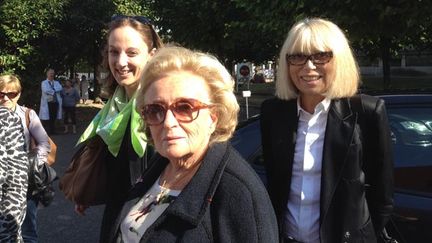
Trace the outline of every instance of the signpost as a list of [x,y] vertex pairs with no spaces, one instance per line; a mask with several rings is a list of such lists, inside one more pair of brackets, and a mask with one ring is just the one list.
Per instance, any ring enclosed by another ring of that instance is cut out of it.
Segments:
[[245,96],[246,106],[246,119],[250,118],[249,117],[248,104],[248,97],[252,96],[251,95],[251,91],[249,90],[244,90],[246,91],[242,91],[242,94],[244,98]]
[[243,62],[245,63],[241,63],[237,64],[237,68],[236,87],[236,91],[239,91],[239,85],[243,85],[242,86],[245,84],[247,85],[247,89],[249,89],[249,82],[252,76],[252,64],[249,62]]

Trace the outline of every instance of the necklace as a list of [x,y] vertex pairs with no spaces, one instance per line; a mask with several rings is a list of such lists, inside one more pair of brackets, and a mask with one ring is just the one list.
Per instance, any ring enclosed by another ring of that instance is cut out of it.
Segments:
[[168,192],[168,188],[166,186],[166,181],[165,179],[160,187],[161,188],[160,192],[157,194],[156,198],[156,202],[158,202],[158,204],[163,200],[161,199],[165,198]]
[[[183,171],[183,173],[179,173],[173,177],[172,176],[173,180],[168,184],[167,179],[162,179],[167,177],[167,169],[164,170],[156,183],[160,186],[160,190],[155,197],[150,194],[148,194],[145,199],[151,200],[151,197],[154,197],[152,201],[146,206],[136,212],[130,216],[136,216],[135,221],[138,221],[140,218],[149,213],[153,210],[153,208],[159,205],[167,203],[169,204],[173,202],[178,196],[169,195],[170,190],[176,190],[181,191],[184,187],[190,180],[197,170],[198,166],[190,168]],[[162,185],[159,185],[160,181],[162,181]],[[174,187],[177,189],[170,189]]]
[[[167,203],[168,204],[172,203],[177,197],[178,196],[169,195],[169,188],[165,187],[166,181],[164,181],[162,185],[161,187],[160,185],[160,191],[148,205],[139,210],[135,213],[131,214],[131,216],[136,216],[135,221],[137,221],[142,217],[146,215],[152,211],[156,206]],[[149,194],[144,198],[146,199],[150,199],[153,195]]]
[[195,174],[199,167],[200,163],[194,163],[192,166],[188,167],[176,167],[169,165],[167,166],[160,176],[160,181],[162,181],[162,183],[161,187],[166,189],[179,190],[183,190],[184,187],[188,184],[191,179]]

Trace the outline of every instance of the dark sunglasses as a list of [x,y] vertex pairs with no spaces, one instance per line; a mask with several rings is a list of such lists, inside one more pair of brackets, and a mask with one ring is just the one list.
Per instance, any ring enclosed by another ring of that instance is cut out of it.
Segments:
[[19,94],[19,92],[0,92],[0,98],[3,99],[6,95],[9,99],[13,99],[16,98]]
[[326,52],[320,52],[309,55],[301,54],[286,54],[286,61],[291,65],[300,66],[306,64],[307,60],[311,60],[314,65],[322,65],[327,63],[332,59],[333,55],[334,54],[330,51]]
[[111,21],[115,21],[123,19],[132,19],[137,21],[145,25],[148,25],[150,28],[151,33],[152,41],[153,48],[156,48],[156,35],[157,35],[150,20],[147,18],[143,16],[137,16],[119,15],[114,15],[111,17]]
[[167,111],[170,110],[178,122],[182,122],[187,123],[191,122],[197,118],[199,114],[199,110],[212,107],[213,105],[206,104],[194,99],[184,98],[180,98],[170,105],[157,103],[145,105],[141,110],[141,114],[146,124],[150,126],[158,125],[163,123],[166,117]]
[[147,25],[152,25],[152,24],[149,19],[143,16],[136,16],[120,15],[116,15],[116,14],[111,17],[111,21],[114,21],[122,19],[132,19]]

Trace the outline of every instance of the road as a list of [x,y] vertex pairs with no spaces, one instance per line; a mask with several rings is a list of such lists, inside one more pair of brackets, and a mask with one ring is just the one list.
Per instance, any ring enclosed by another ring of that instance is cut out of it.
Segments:
[[[66,199],[63,194],[58,188],[58,180],[54,185],[56,189],[56,195],[54,201],[49,207],[43,208],[38,211],[38,230],[40,243],[89,243],[98,242],[100,225],[104,206],[98,206],[89,208],[86,212],[86,216],[80,216],[74,212],[74,204]],[[76,148],[75,145],[79,137],[91,119],[97,111],[97,109],[86,109],[86,107],[78,107],[77,112],[78,121],[77,134],[60,134],[52,136],[52,138],[58,147],[56,164],[55,162],[54,166],[59,176],[63,175]],[[248,115],[253,116],[259,112],[259,105],[260,101],[256,101],[251,99],[248,103]],[[239,116],[239,120],[246,119],[246,99],[238,96],[238,99],[241,109]]]
[[[63,194],[58,188],[58,181],[55,181],[56,195],[52,204],[48,207],[39,209],[38,214],[38,225],[39,241],[42,243],[89,243],[98,242],[100,224],[103,210],[103,206],[92,207],[87,210],[85,216],[80,216],[74,212],[74,204],[66,199]],[[58,146],[57,155],[57,160],[54,166],[59,176],[63,175],[75,150],[75,144],[79,137],[79,134],[84,130],[83,126],[78,126],[78,134],[64,134],[51,136]]]

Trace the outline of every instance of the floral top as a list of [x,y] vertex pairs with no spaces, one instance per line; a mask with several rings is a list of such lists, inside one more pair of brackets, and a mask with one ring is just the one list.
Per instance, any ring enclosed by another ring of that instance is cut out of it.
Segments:
[[181,191],[179,190],[171,190],[160,185],[159,178],[149,190],[131,209],[120,225],[119,242],[140,242],[140,240],[146,231],[168,207],[177,197]]

